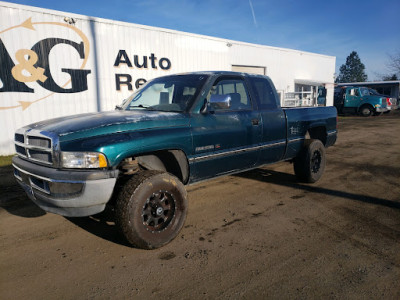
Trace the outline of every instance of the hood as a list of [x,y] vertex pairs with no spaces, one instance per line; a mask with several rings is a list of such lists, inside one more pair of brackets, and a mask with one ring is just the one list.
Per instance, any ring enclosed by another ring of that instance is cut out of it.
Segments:
[[60,138],[61,141],[65,141],[94,136],[123,132],[150,129],[153,128],[160,128],[189,126],[189,119],[186,114],[174,112],[147,111],[143,110],[136,110],[134,111],[113,111],[96,113],[92,113],[76,115],[47,120],[32,124],[28,127],[36,130],[56,133]]

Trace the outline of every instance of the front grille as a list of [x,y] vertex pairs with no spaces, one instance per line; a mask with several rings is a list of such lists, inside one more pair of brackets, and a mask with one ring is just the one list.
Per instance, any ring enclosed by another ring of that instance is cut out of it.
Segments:
[[39,147],[44,148],[50,148],[51,146],[51,141],[47,138],[37,137],[29,136],[28,139],[28,144],[30,145]]
[[19,133],[15,133],[15,145],[16,153],[21,156],[30,160],[37,162],[51,165],[53,164],[52,149],[52,141],[50,137],[45,136],[41,133],[35,133],[31,131],[26,135]]
[[15,134],[15,141],[20,143],[24,143],[24,135],[20,134]]
[[26,156],[26,152],[24,147],[17,145],[15,145],[16,150],[17,154],[19,154],[25,156]]
[[49,163],[52,163],[52,158],[51,153],[46,152],[44,151],[28,149],[27,151],[28,155],[28,157],[32,159],[37,161],[41,161]]

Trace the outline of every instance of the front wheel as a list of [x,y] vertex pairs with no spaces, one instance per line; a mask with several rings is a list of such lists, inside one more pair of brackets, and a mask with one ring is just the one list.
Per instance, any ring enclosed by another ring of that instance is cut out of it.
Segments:
[[131,179],[127,181],[118,195],[116,201],[116,224],[123,235],[130,244],[139,248],[146,249],[153,249],[158,248],[172,241],[178,234],[183,226],[187,212],[187,195],[184,185],[174,176],[163,172],[146,170],[135,174]]
[[359,111],[361,116],[366,117],[367,117],[371,116],[374,112],[373,108],[368,105],[365,105],[361,107]]
[[309,139],[304,142],[304,145],[298,156],[294,160],[294,171],[297,177],[300,181],[309,183],[313,183],[319,180],[323,175],[326,163],[325,147],[320,140]]

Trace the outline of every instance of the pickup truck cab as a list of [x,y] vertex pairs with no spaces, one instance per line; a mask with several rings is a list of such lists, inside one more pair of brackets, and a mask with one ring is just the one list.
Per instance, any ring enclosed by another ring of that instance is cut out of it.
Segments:
[[345,86],[336,88],[335,92],[334,103],[339,113],[345,114],[348,113],[357,113],[363,116],[367,117],[373,115],[379,115],[383,112],[388,112],[388,98],[384,96],[380,95],[371,94],[370,89],[366,87]]
[[184,185],[219,176],[236,173],[279,161],[293,161],[295,173],[300,181],[315,182],[322,176],[325,166],[325,148],[335,144],[337,132],[337,113],[335,107],[298,108],[282,109],[274,85],[268,77],[234,72],[198,72],[161,77],[150,81],[124,101],[115,111],[69,116],[31,124],[18,130],[15,135],[15,145],[17,154],[13,159],[15,177],[32,201],[46,211],[72,217],[86,216],[102,212],[107,204],[115,206],[116,224],[128,242],[137,247],[148,249],[160,247],[176,237],[183,225],[186,215],[188,202]]

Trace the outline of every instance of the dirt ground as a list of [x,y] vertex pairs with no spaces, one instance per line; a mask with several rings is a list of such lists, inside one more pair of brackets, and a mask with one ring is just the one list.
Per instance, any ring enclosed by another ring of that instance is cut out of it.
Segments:
[[181,233],[172,243],[160,249],[148,251],[131,248],[118,236],[110,212],[93,217],[72,219],[44,212],[29,201],[13,178],[11,167],[0,168],[0,299],[82,299],[103,298],[146,299],[152,297],[173,299],[400,299],[400,111],[385,116],[365,118],[355,117],[339,117],[339,137],[335,146],[327,149],[327,166],[323,178],[314,185],[296,183],[291,163],[280,163],[240,174],[188,186],[189,204],[188,218]]

